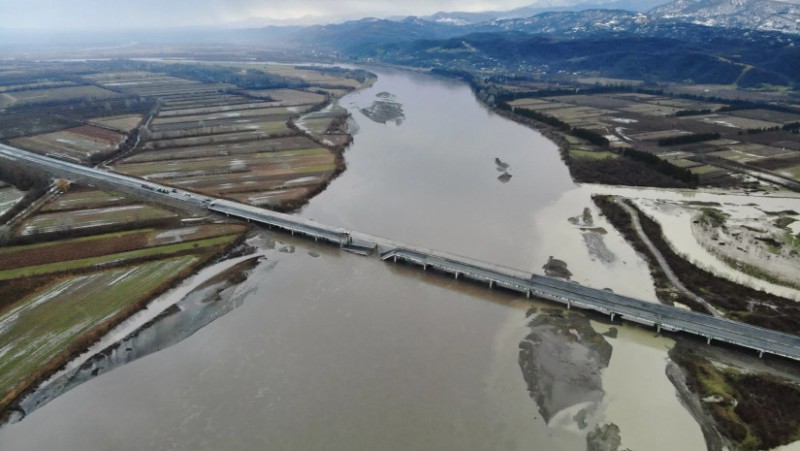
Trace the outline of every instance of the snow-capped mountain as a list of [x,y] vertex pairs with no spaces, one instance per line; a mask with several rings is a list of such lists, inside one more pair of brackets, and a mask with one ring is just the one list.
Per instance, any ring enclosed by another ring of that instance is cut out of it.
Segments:
[[791,33],[800,33],[800,1],[796,0],[677,0],[654,9],[649,13],[653,16],[659,18],[683,20],[705,25],[755,29],[767,31],[779,31]]

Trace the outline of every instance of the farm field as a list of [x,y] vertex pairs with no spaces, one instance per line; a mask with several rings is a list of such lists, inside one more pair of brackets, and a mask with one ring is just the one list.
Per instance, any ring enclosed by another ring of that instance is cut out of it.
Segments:
[[83,99],[100,100],[111,99],[121,97],[120,93],[94,86],[69,86],[64,87],[8,92],[3,92],[0,96],[0,108],[5,108],[12,106],[64,101],[73,101]]
[[79,268],[110,262],[119,262],[136,258],[166,255],[192,249],[198,249],[217,245],[228,237],[245,232],[245,227],[229,224],[214,224],[194,227],[186,227],[171,229],[137,229],[86,237],[26,245],[5,247],[0,250],[0,280],[24,276],[35,275]]
[[75,82],[65,81],[51,81],[44,80],[36,82],[21,84],[13,84],[2,86],[0,86],[0,93],[7,92],[41,89],[57,88],[71,86],[75,86]]
[[0,216],[4,215],[8,211],[15,205],[24,197],[25,193],[11,186],[5,186],[0,183]]
[[263,137],[274,136],[284,136],[292,133],[287,123],[288,117],[279,118],[273,117],[257,117],[240,119],[234,118],[214,121],[213,123],[207,123],[200,121],[163,126],[153,126],[149,135],[153,140],[178,139],[199,136],[204,137],[209,142],[215,142],[215,136],[244,132],[254,133]]
[[305,136],[292,136],[283,138],[273,138],[265,142],[261,140],[256,140],[215,144],[198,146],[168,148],[160,149],[156,152],[142,152],[126,159],[125,163],[134,163],[156,161],[166,161],[206,157],[229,156],[255,153],[265,151],[271,151],[303,149],[311,145]]
[[128,133],[136,129],[142,121],[144,116],[135,114],[133,115],[124,115],[107,117],[89,118],[88,123],[96,125],[106,128],[116,130],[123,133]]
[[795,165],[793,166],[785,167],[778,170],[778,173],[787,177],[793,178],[800,181],[800,165]]
[[296,201],[308,194],[309,190],[331,178],[337,170],[339,162],[337,155],[306,137],[295,136],[288,138],[268,139],[238,144],[240,147],[209,146],[159,150],[141,153],[116,165],[116,171],[215,196],[222,196],[259,205],[275,206],[283,202]]
[[[96,257],[71,259],[50,263],[30,266],[18,267],[0,272],[0,281],[59,273],[101,268],[112,265],[130,264],[157,258],[163,258],[190,253],[199,253],[211,251],[219,251],[221,247],[233,241],[232,236],[222,236],[202,240],[190,241],[166,245],[115,253]],[[31,253],[23,251],[20,256],[28,257]],[[53,251],[60,250],[55,245]],[[104,244],[102,243],[85,243],[89,244]]]
[[[167,117],[160,116],[151,122],[155,126],[166,124],[197,122],[202,122],[218,120],[233,120],[242,118],[259,117],[273,117],[277,120],[286,120],[293,114],[303,113],[302,109],[295,109],[291,111],[286,107],[265,107],[260,108],[230,109],[225,111],[191,115],[171,115]],[[251,107],[255,105],[250,104]]]
[[[24,137],[31,137],[90,125],[116,132],[127,133],[136,127],[114,124],[113,119],[132,116],[142,116],[154,106],[151,99],[131,95],[96,85],[93,81],[83,77],[105,63],[90,61],[83,63],[66,63],[54,61],[16,61],[10,64],[15,69],[0,72],[0,138],[7,140]],[[111,126],[103,125],[105,119],[111,120]]]
[[[94,94],[89,114],[76,114],[73,118],[60,107],[54,109],[52,119],[36,125],[40,117],[34,109],[6,132],[0,125],[0,136],[12,135],[11,144],[73,162],[96,163],[125,152],[114,164],[117,171],[212,194],[223,194],[235,199],[278,208],[293,208],[318,191],[344,167],[340,153],[351,140],[346,128],[346,113],[343,109],[325,108],[331,100],[369,82],[369,76],[363,71],[260,63],[106,62],[98,61],[72,66],[73,73],[67,82],[92,84],[58,87],[48,85],[59,80],[30,78],[41,97],[70,99],[69,95]],[[46,217],[31,218],[26,226],[55,233],[59,228],[88,226],[93,212],[89,211],[80,218],[71,213],[59,219]],[[74,199],[65,196],[63,202],[75,202],[73,207],[46,206],[42,213],[85,209],[79,196]],[[20,64],[18,73],[8,76],[8,87],[37,64]],[[150,211],[123,205],[122,210],[151,220]],[[119,104],[99,104],[100,93],[110,93]],[[120,111],[117,105],[138,108],[135,112]],[[115,200],[107,200],[103,207],[115,206]],[[135,148],[129,149],[128,136]],[[97,114],[104,107],[109,113]],[[310,111],[316,112],[303,118]]]
[[287,77],[299,79],[306,83],[313,85],[320,85],[330,87],[336,87],[350,89],[354,89],[360,86],[362,82],[352,79],[334,76],[308,68],[286,65],[268,64],[263,69],[267,72]]
[[265,90],[255,90],[247,91],[247,94],[259,98],[271,99],[276,105],[291,107],[291,106],[320,104],[326,101],[325,95],[312,92],[296,90],[297,89],[267,89]]
[[337,105],[332,105],[320,111],[311,113],[296,121],[296,125],[300,128],[328,146],[343,147],[349,144],[351,138],[347,131],[346,119],[347,115],[346,111],[341,107]]
[[[301,117],[304,112],[324,106],[331,96],[294,88],[277,88],[220,93],[205,92],[185,93],[176,78],[160,77],[145,72],[126,78],[120,73],[94,79],[99,83],[114,83],[132,90],[145,85],[150,89],[172,83],[180,89],[168,94],[163,93],[161,109],[141,134],[142,142],[137,151],[113,165],[115,171],[198,192],[280,209],[290,208],[301,203],[327,183],[344,166],[339,151],[351,140],[345,129],[345,110],[329,108]],[[265,66],[270,73],[310,83],[323,83],[347,91],[360,82],[293,66]],[[254,66],[248,65],[246,71],[252,71]]]
[[179,218],[177,214],[154,206],[139,204],[132,204],[105,208],[98,208],[82,210],[75,210],[68,212],[41,213],[23,222],[20,226],[20,236],[25,236],[73,232],[79,230],[101,229],[118,226],[125,224],[137,224],[142,226],[156,222],[171,222]]
[[[208,64],[187,68],[171,64],[103,61],[73,65],[69,77],[76,85],[30,76],[31,91],[14,91],[11,86],[38,64],[21,63],[19,73],[0,72],[0,109],[14,105],[14,116],[1,116],[0,136],[17,146],[75,161],[91,162],[94,157],[114,154],[130,135],[137,143],[114,166],[114,170],[232,199],[284,209],[295,208],[318,191],[344,167],[340,149],[325,143],[344,142],[341,115],[321,114],[315,135],[298,129],[293,122],[307,111],[320,109],[335,95],[343,95],[364,82],[307,68],[281,67],[271,76],[254,77],[267,85],[241,87],[219,81],[232,72]],[[19,394],[66,362],[73,353],[82,349],[155,296],[239,242],[249,228],[244,225],[206,222],[204,213],[191,214],[154,206],[121,194],[72,185],[12,225],[8,244],[0,249],[0,411],[9,405]],[[0,189],[0,206],[13,204],[22,194],[4,185]],[[123,68],[147,66],[148,70],[127,70]],[[61,63],[46,63],[57,69]]]
[[141,71],[125,71],[123,72],[110,72],[94,74],[83,76],[87,81],[95,83],[105,88],[112,89],[129,95],[159,97],[184,94],[213,93],[223,89],[234,88],[232,85],[220,84],[205,84],[194,80],[190,80],[153,72]]
[[117,149],[125,140],[125,136],[116,132],[92,125],[85,125],[61,131],[11,140],[12,145],[39,153],[58,156],[64,159],[83,162],[88,161],[95,154],[111,152]]
[[720,125],[731,128],[738,129],[746,129],[769,128],[783,125],[779,123],[770,122],[731,115],[722,115],[718,114],[714,115],[705,116],[701,118],[702,121],[711,124]]
[[17,394],[47,372],[51,371],[67,361],[71,353],[87,345],[98,329],[111,324],[116,320],[125,316],[141,302],[147,299],[172,280],[181,276],[200,259],[195,256],[184,256],[127,268],[121,268],[55,280],[34,294],[21,300],[0,314],[0,379],[0,407],[4,407]]
[[[588,93],[516,98],[508,102],[509,107],[531,111],[556,119],[572,127],[592,131],[608,139],[612,148],[630,148],[654,154],[665,160],[683,160],[673,166],[689,169],[700,177],[702,183],[719,184],[736,183],[736,171],[713,166],[723,161],[750,166],[756,169],[777,171],[782,176],[795,178],[793,158],[800,156],[800,146],[795,146],[796,136],[780,128],[800,120],[800,112],[795,113],[764,108],[733,108],[719,101],[710,101],[636,92],[602,92],[596,94]],[[578,141],[568,143],[570,155],[580,159],[597,159],[598,155],[586,151],[596,151],[590,143]],[[718,139],[695,142],[661,144],[662,140],[699,135],[712,135],[719,134]],[[706,161],[706,155],[719,160]]]
[[[226,96],[212,100],[208,98],[204,103],[213,104],[210,106],[197,106],[194,102],[184,105],[177,102],[169,102],[167,107],[160,109],[159,118],[161,120],[178,116],[187,116],[207,114],[222,113],[234,111],[240,111],[270,107],[278,107],[277,102],[267,101],[247,102],[248,99],[238,98],[235,96]],[[229,103],[224,103],[226,98]]]
[[79,188],[63,194],[52,201],[45,204],[39,211],[42,212],[51,212],[111,207],[129,203],[128,199],[120,194],[106,191]]
[[[137,203],[119,194],[76,186],[71,192],[58,195],[12,229],[11,244],[0,248],[0,409],[5,408],[19,393],[66,362],[74,352],[84,348],[120,321],[141,308],[154,296],[193,272],[202,264],[231,246],[249,229],[244,225],[232,223],[195,223],[190,226],[181,225],[184,214]],[[61,235],[51,234],[54,227],[61,229]]]

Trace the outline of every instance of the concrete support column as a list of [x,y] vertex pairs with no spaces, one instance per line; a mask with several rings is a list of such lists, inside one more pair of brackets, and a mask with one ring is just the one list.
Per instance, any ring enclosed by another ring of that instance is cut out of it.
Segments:
[[395,254],[393,257],[393,262],[396,263],[397,261],[397,257]]
[[661,329],[661,324],[656,324],[657,328],[657,333],[660,333]]
[[707,337],[707,344],[709,344],[710,346],[712,339],[709,335],[709,337]]
[[490,280],[489,283],[489,288],[493,288],[494,284],[494,281]]
[[458,279],[460,274],[458,273],[460,272],[455,272],[455,277],[456,281]]
[[427,264],[423,264],[423,270],[426,271],[427,269]]
[[527,290],[526,295],[527,298],[531,298],[531,290]]
[[568,300],[567,303],[567,308],[570,309],[571,309],[571,301]]
[[759,352],[759,358],[763,358],[763,354],[764,352],[765,351],[761,350]]
[[613,322],[615,317],[615,313],[613,312],[611,313],[610,314],[610,321],[612,321]]

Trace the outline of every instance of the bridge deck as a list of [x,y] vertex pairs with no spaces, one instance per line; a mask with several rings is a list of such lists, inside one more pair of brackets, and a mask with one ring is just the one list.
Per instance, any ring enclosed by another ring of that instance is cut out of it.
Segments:
[[337,244],[344,247],[352,245],[366,253],[372,249],[386,250],[380,255],[383,260],[400,260],[450,273],[523,293],[573,306],[621,317],[631,321],[671,331],[681,331],[704,337],[800,361],[800,337],[753,326],[726,319],[721,319],[660,304],[656,304],[548,277],[530,274],[433,250],[409,246],[403,243],[325,225],[305,218],[275,212],[230,201],[212,198],[107,171],[65,162],[5,145],[0,144],[0,158],[19,160],[44,167],[56,174],[82,178],[124,187],[147,195],[167,198],[220,213],[279,228]]
[[316,239],[320,239],[340,245],[344,245],[350,242],[349,234],[343,230],[326,226],[294,216],[284,214],[225,200],[216,200],[208,206],[208,210],[276,227],[295,233],[299,233]]
[[664,330],[690,333],[707,339],[716,340],[800,361],[800,337],[775,331],[660,304],[651,303],[606,291],[583,286],[579,284],[537,275],[526,278],[508,274],[494,269],[469,263],[450,257],[437,256],[411,249],[399,248],[382,253],[381,259],[414,263],[425,268],[430,267],[448,273],[512,290],[561,303],[571,307],[577,307],[617,316],[637,323],[654,326]]

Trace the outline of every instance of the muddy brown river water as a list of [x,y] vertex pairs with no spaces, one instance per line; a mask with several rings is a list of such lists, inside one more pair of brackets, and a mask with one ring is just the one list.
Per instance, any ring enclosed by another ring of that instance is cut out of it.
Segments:
[[[257,246],[266,258],[232,296],[232,310],[175,345],[110,371],[65,393],[18,422],[0,428],[0,450],[127,450],[372,449],[465,450],[528,449],[567,450],[586,449],[585,435],[594,425],[612,422],[620,427],[623,446],[638,450],[705,449],[700,428],[682,406],[664,372],[670,340],[643,329],[616,324],[617,336],[605,338],[613,349],[607,368],[600,370],[602,397],[554,413],[547,424],[528,391],[519,362],[519,345],[531,331],[525,312],[554,308],[509,294],[295,239],[266,233]],[[537,273],[551,256],[565,262],[575,281],[655,301],[648,267],[591,205],[591,189],[574,186],[554,144],[536,132],[495,115],[478,104],[465,84],[408,72],[380,69],[374,86],[340,100],[358,126],[354,144],[346,153],[348,169],[298,214],[323,222]],[[375,122],[360,111],[376,102],[378,93],[389,93],[403,111],[403,121]],[[583,348],[572,345],[561,367],[581,366]],[[512,178],[500,181],[495,158],[501,159]],[[584,207],[592,214],[591,228],[582,222]],[[573,340],[578,331],[569,330],[557,339]],[[589,326],[603,334],[609,326],[593,322]],[[585,408],[590,417],[576,421]],[[279,252],[287,244],[294,252]]]

